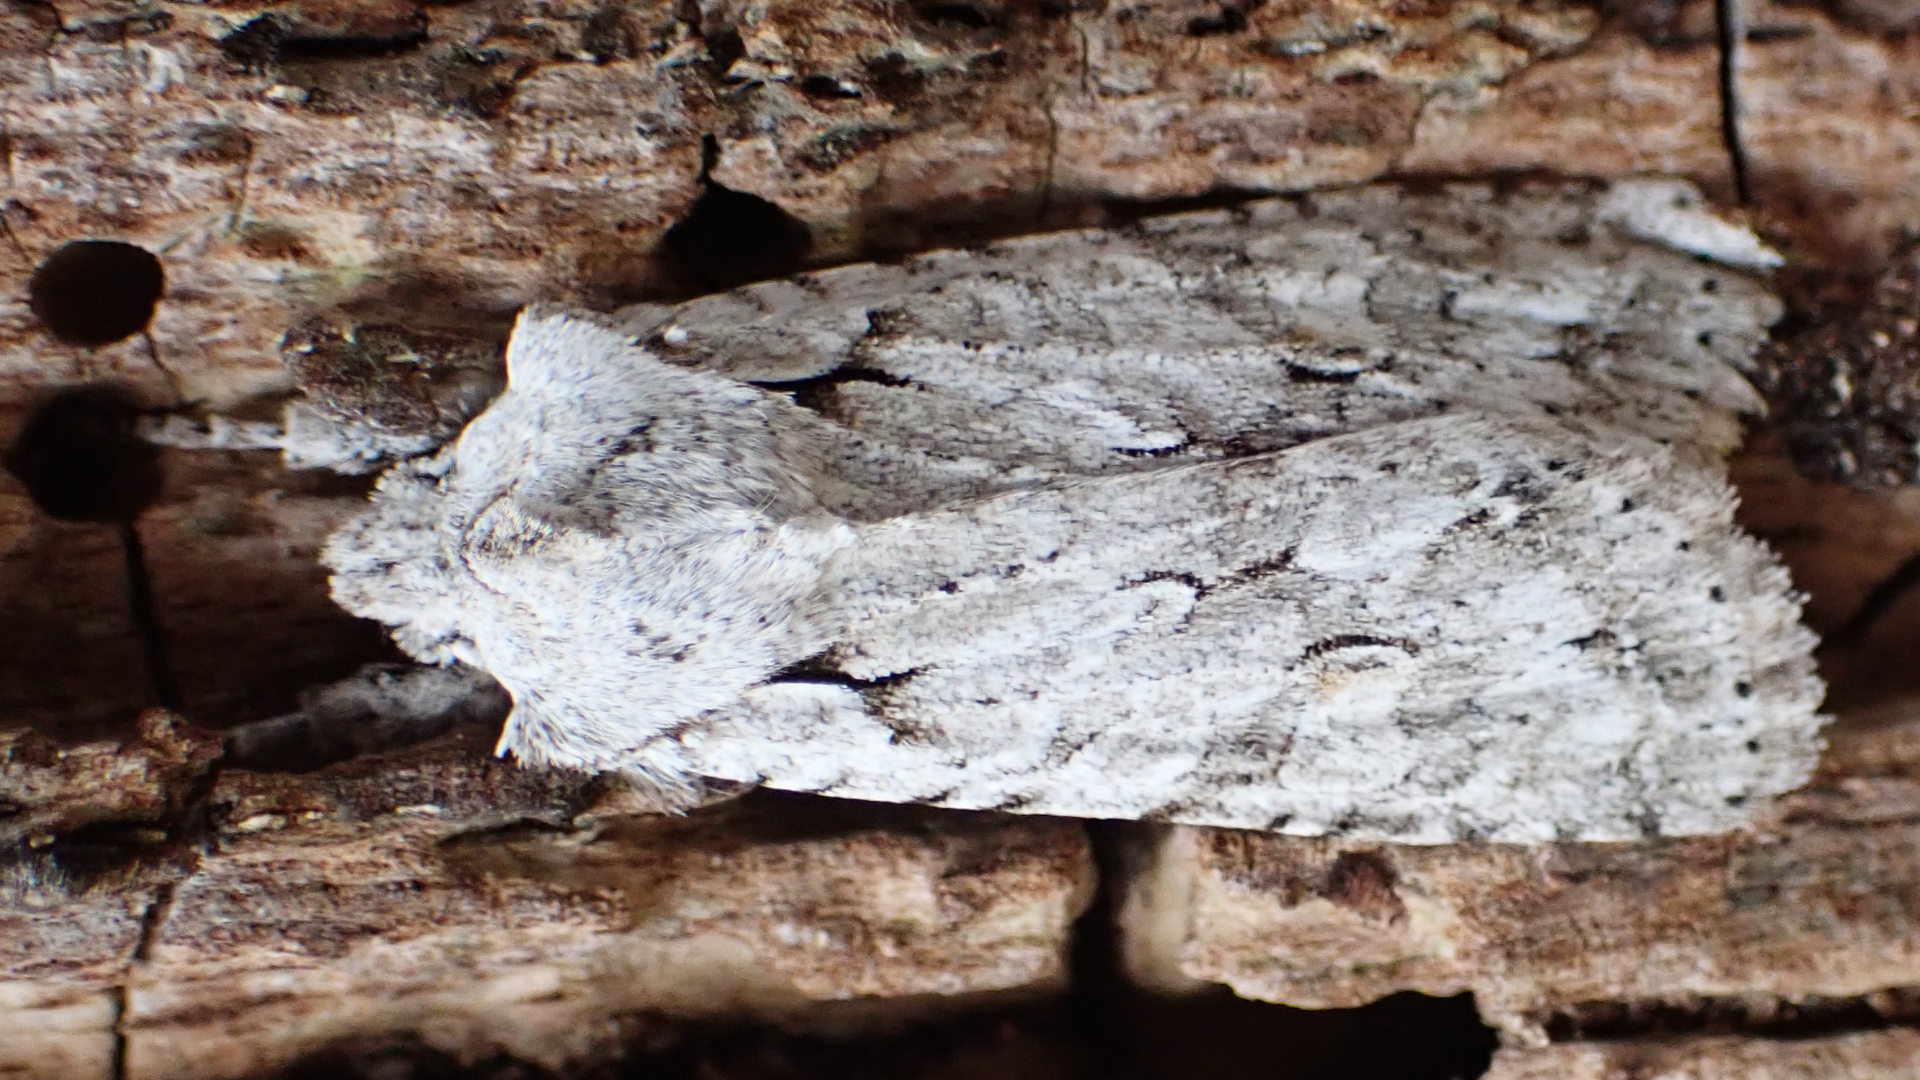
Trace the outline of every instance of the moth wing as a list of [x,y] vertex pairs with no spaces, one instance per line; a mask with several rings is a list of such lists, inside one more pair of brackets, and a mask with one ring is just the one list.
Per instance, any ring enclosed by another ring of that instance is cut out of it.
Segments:
[[829,608],[846,629],[809,671],[750,691],[745,705],[708,716],[685,737],[692,767],[721,776],[858,798],[1377,837],[1397,841],[1611,839],[1728,829],[1744,819],[1743,802],[1795,787],[1814,762],[1820,690],[1784,572],[1731,526],[1732,495],[1711,470],[1659,452],[1627,453],[1572,429],[1534,422],[1462,417],[1408,422],[1259,457],[1066,484],[870,525],[829,576]]
[[1738,413],[1758,411],[1759,400],[1737,371],[1780,311],[1760,280],[1661,244],[1657,230],[1617,228],[1610,195],[1584,187],[1537,186],[1512,193],[1460,184],[1426,195],[1384,185],[1149,220],[1127,229],[1054,234],[758,285],[680,305],[651,337],[662,353],[794,394],[832,427],[837,488],[825,493],[832,511],[862,521],[923,510],[1074,476],[1104,475],[1276,450],[1381,425],[1463,411],[1522,417],[1574,417],[1717,457],[1739,442]]

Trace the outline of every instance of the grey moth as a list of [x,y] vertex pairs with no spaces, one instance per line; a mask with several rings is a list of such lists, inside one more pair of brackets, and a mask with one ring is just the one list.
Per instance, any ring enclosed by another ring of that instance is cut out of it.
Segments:
[[1806,777],[1819,750],[1819,685],[1787,575],[1761,544],[1737,532],[1722,460],[1759,402],[1739,371],[1780,309],[1757,277],[1773,256],[1746,231],[1713,217],[1684,183],[1642,181],[1604,186],[1358,188],[833,270],[613,317],[529,308],[508,345],[509,388],[447,448],[397,464],[325,553],[340,604],[386,623],[419,660],[485,668],[514,698],[499,749],[530,765],[618,772],[679,798],[709,779],[873,800],[1429,842],[1610,840],[1727,830]]

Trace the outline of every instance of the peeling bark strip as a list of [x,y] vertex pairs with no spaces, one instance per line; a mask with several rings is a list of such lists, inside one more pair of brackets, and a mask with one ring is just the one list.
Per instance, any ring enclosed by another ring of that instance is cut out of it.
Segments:
[[[399,643],[423,660],[473,663],[495,675],[516,700],[500,746],[528,763],[628,772],[671,793],[706,777],[859,798],[1081,816],[1156,819],[1410,841],[1608,839],[1724,831],[1813,767],[1820,689],[1784,571],[1731,525],[1732,500],[1718,462],[1755,394],[1737,373],[1778,306],[1738,270],[1772,258],[1750,235],[1706,214],[1685,185],[1655,182],[1505,193],[1467,186],[1419,197],[1386,187],[927,256],[900,267],[858,266],[629,316],[629,339],[581,318],[530,310],[509,345],[509,390],[444,453],[390,471],[367,514],[336,536],[326,554],[343,605],[394,626]],[[781,677],[803,661],[845,679]],[[805,408],[766,385],[807,386]],[[1298,368],[1351,377],[1298,380]]]

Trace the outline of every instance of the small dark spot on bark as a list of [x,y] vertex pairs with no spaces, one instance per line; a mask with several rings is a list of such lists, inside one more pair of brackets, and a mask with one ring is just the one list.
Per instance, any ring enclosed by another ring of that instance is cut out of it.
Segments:
[[722,80],[735,63],[744,57],[746,52],[744,42],[738,31],[733,26],[719,26],[705,32],[703,38],[708,56],[708,71],[715,80]]
[[1814,31],[1810,24],[1768,24],[1749,27],[1745,32],[1745,41],[1751,44],[1765,44],[1800,40],[1812,35]]
[[926,76],[908,61],[904,55],[894,52],[866,60],[866,82],[880,100],[888,104],[903,104],[918,96],[925,88]]
[[858,98],[862,95],[858,84],[828,74],[820,73],[812,73],[802,78],[798,85],[802,93],[811,98],[823,100]]
[[920,0],[912,5],[911,9],[916,16],[929,22],[959,26],[974,29],[983,29],[997,25],[999,12],[990,11],[976,4],[951,0]]
[[83,240],[64,244],[38,266],[28,284],[29,306],[41,323],[59,340],[74,345],[101,346],[121,341],[145,330],[165,289],[165,273],[157,257],[140,247],[117,241]]
[[634,31],[628,9],[616,6],[599,9],[589,16],[582,29],[581,44],[583,50],[592,56],[597,64],[604,64],[614,60],[631,58],[641,52],[641,46]]
[[1249,24],[1247,12],[1238,7],[1222,4],[1215,13],[1192,17],[1186,27],[1187,35],[1194,37],[1207,37],[1238,33],[1246,30]]
[[1321,896],[1333,903],[1368,918],[1393,923],[1405,917],[1407,909],[1395,890],[1396,876],[1384,854],[1373,851],[1350,851],[1339,854],[1329,869],[1324,883],[1318,891]]
[[67,389],[43,403],[29,417],[0,462],[25,488],[39,510],[58,520],[130,523],[159,495],[163,481],[157,449],[136,436],[135,423],[141,410],[125,392],[104,384]]

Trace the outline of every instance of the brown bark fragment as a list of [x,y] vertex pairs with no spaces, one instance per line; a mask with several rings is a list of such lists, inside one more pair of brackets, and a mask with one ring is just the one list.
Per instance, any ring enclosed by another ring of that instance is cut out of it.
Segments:
[[[157,502],[135,522],[152,583],[154,608],[184,712],[199,724],[220,727],[290,711],[299,689],[346,675],[361,663],[390,655],[379,627],[347,616],[331,602],[316,556],[328,533],[360,506],[368,479],[284,470],[269,451],[164,451],[159,458],[165,482]],[[27,724],[65,743],[126,735],[138,710],[158,703],[144,663],[140,634],[131,617],[125,553],[115,526],[53,521],[35,509],[12,477],[0,476],[0,646],[7,677],[0,679],[0,729]]]
[[[105,2],[65,6],[52,24],[16,8],[0,38],[8,172],[6,217],[24,270],[59,243],[83,235],[115,236],[161,252],[170,285],[153,327],[162,356],[180,371],[190,395],[223,406],[289,385],[273,358],[276,339],[304,313],[336,305],[365,320],[421,328],[492,327],[529,299],[611,303],[674,288],[657,256],[660,236],[697,196],[701,136],[715,134],[721,151],[713,180],[775,203],[808,224],[817,262],[1099,217],[1107,200],[1163,200],[1221,189],[1288,190],[1368,179],[1395,166],[1428,102],[1486,98],[1531,67],[1580,50],[1598,22],[1588,7],[1483,1],[1428,9],[1353,0],[1332,6],[1254,5],[1237,21],[1190,0],[1081,10],[1041,4],[971,8],[880,3],[712,5],[695,21],[665,3],[606,11],[590,5],[487,0],[458,6],[285,4],[265,10],[194,6],[140,22]],[[138,340],[89,352],[47,347],[24,308],[0,313],[0,374],[19,387],[96,372],[123,374],[162,394]],[[1572,72],[1566,116],[1608,92]],[[1680,91],[1668,100],[1700,103],[1683,128],[1712,115],[1709,100]],[[1646,164],[1591,157],[1591,172]]]
[[1915,198],[1920,182],[1920,39],[1863,32],[1836,22],[1816,7],[1771,0],[1744,0],[1745,39],[1737,67],[1738,127],[1762,227],[1778,235],[1797,256],[1826,271],[1841,274],[1871,273],[1888,260],[1902,233],[1920,214]]
[[1920,1034],[1904,1028],[1790,1042],[1729,1037],[1605,1044],[1570,1044],[1535,1050],[1502,1050],[1483,1080],[1638,1080],[1652,1076],[1665,1080],[1826,1080],[1843,1076],[1855,1080],[1889,1080],[1913,1076],[1920,1067]]
[[1742,526],[1769,544],[1789,567],[1797,587],[1809,595],[1802,618],[1825,639],[1816,656],[1829,687],[1825,708],[1844,714],[1879,707],[1920,690],[1920,674],[1911,662],[1911,644],[1920,629],[1920,591],[1897,587],[1901,570],[1920,550],[1920,490],[1911,487],[1868,489],[1809,480],[1797,468],[1778,434],[1763,434],[1732,462],[1731,474],[1743,500],[1738,516]]
[[752,798],[675,818],[620,816],[617,797],[598,782],[531,772],[481,756],[490,733],[473,729],[409,752],[365,758],[303,776],[226,773],[210,797],[218,844],[176,888],[170,914],[132,975],[126,1020],[129,1076],[252,1076],[345,1041],[409,1036],[466,1061],[501,1052],[554,1069],[617,1047],[621,1018],[656,1013],[854,1024],[938,1008],[937,1000],[1057,987],[1068,928],[1091,893],[1089,856],[1078,824],[849,806],[814,800]]
[[1396,165],[1402,173],[1476,176],[1519,170],[1589,176],[1614,176],[1652,172],[1687,176],[1721,197],[1732,194],[1730,162],[1720,130],[1718,67],[1712,3],[1707,0],[1619,4],[1592,38],[1568,54],[1545,59],[1487,85],[1436,94],[1424,103],[1410,146]]
[[219,741],[157,710],[144,716],[139,737],[126,744],[96,744],[63,750],[31,731],[0,735],[0,1034],[0,1076],[107,1078],[111,1074],[119,986],[141,943],[150,910],[191,864],[192,824],[188,814],[196,791],[210,777]]
[[1674,1000],[1692,995],[1853,996],[1920,982],[1920,894],[1910,884],[1920,876],[1920,833],[1913,824],[1920,801],[1920,758],[1905,757],[1919,725],[1910,715],[1864,732],[1836,728],[1833,756],[1813,785],[1781,801],[1770,825],[1750,834],[1637,844],[1463,845],[1366,849],[1390,863],[1406,917],[1388,924],[1329,898],[1321,882],[1357,849],[1346,841],[1179,828],[1163,836],[1124,917],[1136,936],[1131,962],[1149,982],[1177,985],[1180,979],[1225,982],[1242,996],[1311,1007],[1350,1007],[1406,988],[1442,995],[1471,990],[1488,1020],[1532,1041],[1554,1011],[1586,1001]]
[[404,326],[368,324],[343,316],[314,316],[288,330],[281,346],[281,359],[306,399],[342,423],[363,423],[392,434],[451,437],[504,386],[504,363],[498,343],[472,337],[414,331]]

